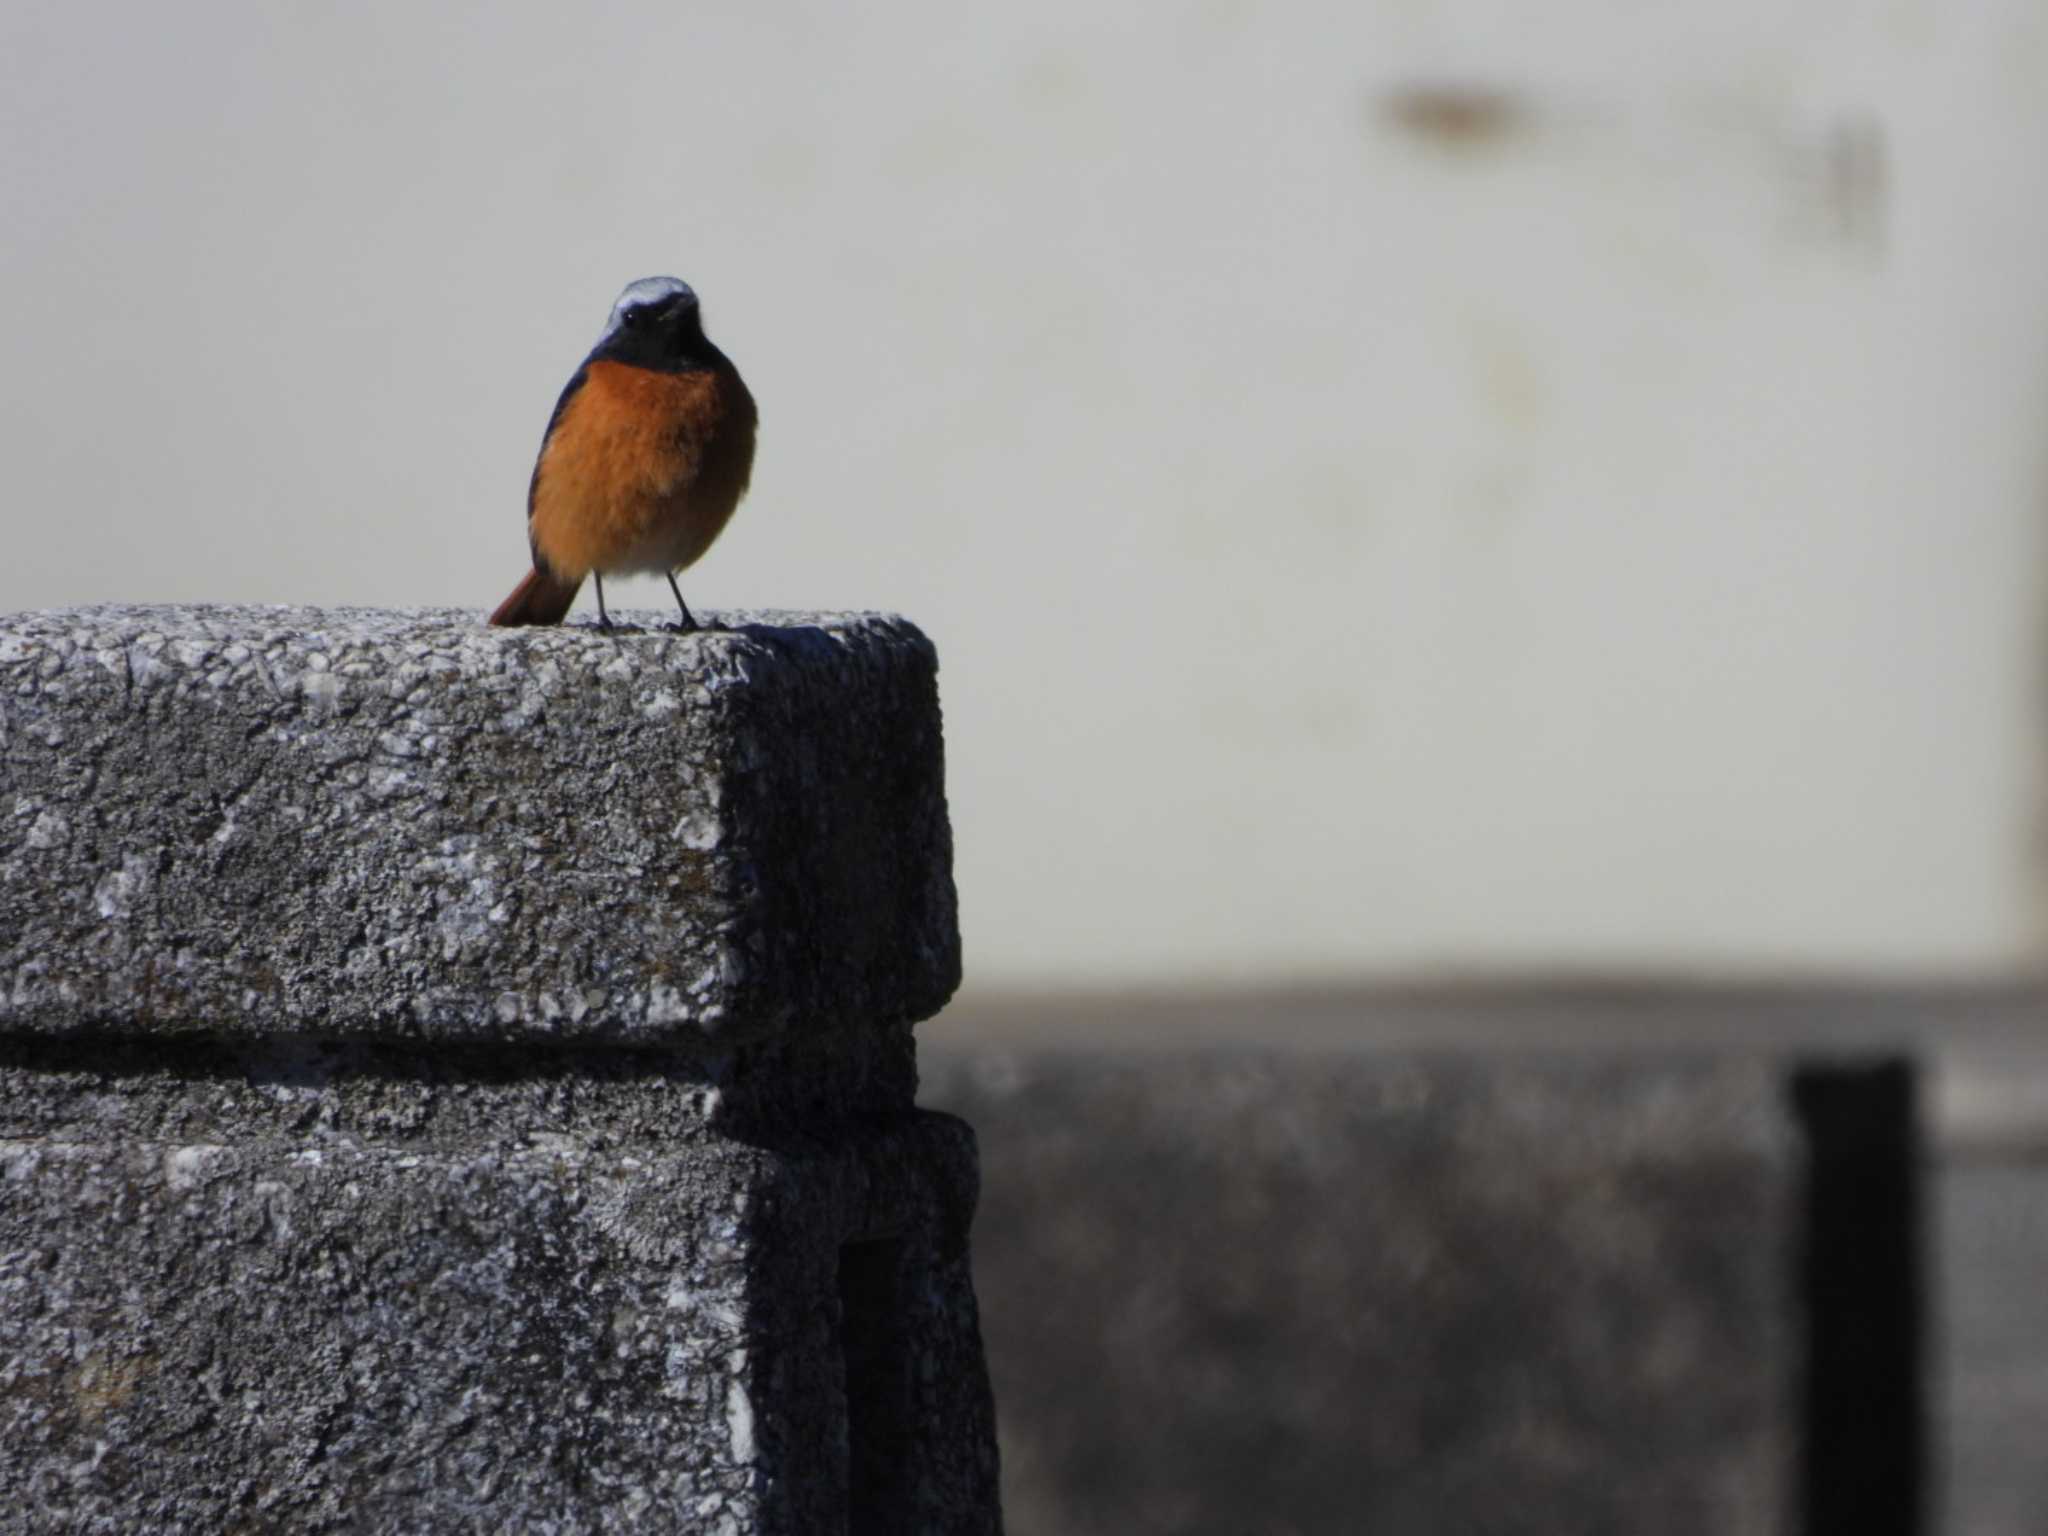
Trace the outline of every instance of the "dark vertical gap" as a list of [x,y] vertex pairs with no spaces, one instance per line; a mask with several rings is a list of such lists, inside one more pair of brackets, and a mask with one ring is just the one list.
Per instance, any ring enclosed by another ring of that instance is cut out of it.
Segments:
[[1914,1067],[1908,1060],[1890,1060],[1869,1065],[1810,1066],[1795,1073],[1792,1096],[1809,1155],[1801,1284],[1807,1354],[1802,1403],[1800,1493],[1804,1536],[1921,1536],[1927,1505],[1927,1422],[1923,1358],[1922,1201]]
[[895,1536],[912,1529],[911,1484],[914,1438],[909,1354],[902,1281],[905,1246],[900,1240],[851,1244],[841,1249],[838,1282],[847,1421],[849,1536]]

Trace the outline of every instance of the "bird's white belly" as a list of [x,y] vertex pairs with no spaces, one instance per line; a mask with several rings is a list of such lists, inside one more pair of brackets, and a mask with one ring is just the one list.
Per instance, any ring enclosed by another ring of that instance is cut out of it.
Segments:
[[666,512],[656,518],[646,533],[611,562],[602,567],[606,574],[668,573],[689,567],[701,557],[719,531],[719,524],[700,515],[694,516],[686,510]]

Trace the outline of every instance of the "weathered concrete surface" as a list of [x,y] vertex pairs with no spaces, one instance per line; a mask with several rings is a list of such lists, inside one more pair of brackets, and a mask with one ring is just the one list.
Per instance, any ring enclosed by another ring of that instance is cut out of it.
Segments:
[[[31,1040],[0,1067],[0,1486],[0,1531],[825,1532],[852,1529],[994,1531],[994,1447],[964,1240],[976,1182],[972,1133],[939,1114],[882,1113],[866,1077],[825,1062],[815,1076],[840,1088],[807,1125],[726,1135],[725,1106],[757,1072],[783,1078],[807,1065],[776,1045],[714,1065],[655,1051],[504,1061],[483,1081],[437,1057],[358,1048],[94,1047]],[[879,1479],[871,1466],[879,1423],[914,1481]]]
[[926,1052],[924,1101],[971,1118],[982,1141],[985,1185],[974,1258],[1002,1424],[1006,1520],[1022,1536],[1335,1531],[1707,1536],[1787,1530],[1796,1512],[1798,1330],[1794,1292],[1802,1162],[1780,1071],[1768,1062],[1300,1052],[966,1048]]
[[912,1029],[956,984],[958,951],[932,648],[909,624],[880,616],[737,615],[722,633],[489,632],[472,615],[229,609],[106,609],[0,619],[0,1532],[705,1532],[728,1536],[998,1531],[994,1435],[965,1248],[977,1181],[973,1135],[957,1120],[916,1109]]
[[109,606],[0,617],[0,1028],[41,1033],[135,1031],[473,1039],[599,1039],[644,1044],[929,1017],[958,983],[959,958],[932,646],[905,620],[875,614],[725,614],[725,631],[488,630],[469,612]]

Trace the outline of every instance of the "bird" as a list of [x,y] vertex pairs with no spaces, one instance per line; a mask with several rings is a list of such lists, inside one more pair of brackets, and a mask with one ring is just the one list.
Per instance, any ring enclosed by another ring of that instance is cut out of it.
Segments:
[[723,530],[750,483],[758,421],[756,403],[732,361],[704,335],[698,294],[679,278],[658,275],[630,283],[617,298],[602,334],[563,389],[547,425],[528,488],[527,521],[532,570],[489,617],[492,626],[553,625],[565,618],[586,576],[595,578],[600,626],[612,628],[604,602],[604,576],[659,572],[667,577],[680,611],[680,631],[698,629],[674,576],[697,562]]

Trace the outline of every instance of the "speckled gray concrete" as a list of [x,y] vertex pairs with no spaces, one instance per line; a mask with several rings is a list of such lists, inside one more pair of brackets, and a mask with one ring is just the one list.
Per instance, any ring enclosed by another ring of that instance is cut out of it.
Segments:
[[681,637],[636,614],[634,630],[488,630],[469,612],[108,606],[0,617],[0,1026],[46,1032],[129,1030],[434,1038],[660,1041],[757,1035],[834,1020],[889,1022],[929,1017],[958,984],[959,962],[932,645],[908,622],[879,614],[715,614],[731,628]]
[[471,615],[121,609],[0,621],[6,1001],[0,1031],[0,1532],[996,1532],[993,1422],[965,1248],[978,1177],[971,1131],[916,1108],[912,1026],[950,991],[957,962],[931,648],[901,620],[841,617],[703,636],[483,633]]
[[[43,1041],[0,1053],[0,1445],[0,1531],[830,1532],[864,1510],[879,1530],[996,1531],[993,1431],[964,1243],[975,1183],[972,1133],[949,1116],[818,1104],[803,1130],[723,1135],[717,1104],[753,1073],[804,1071],[782,1046],[705,1067],[652,1051],[496,1063],[489,1075],[438,1054],[299,1046],[273,1057],[241,1044],[160,1049]],[[848,1353],[879,1337],[886,1357],[855,1378]]]

